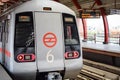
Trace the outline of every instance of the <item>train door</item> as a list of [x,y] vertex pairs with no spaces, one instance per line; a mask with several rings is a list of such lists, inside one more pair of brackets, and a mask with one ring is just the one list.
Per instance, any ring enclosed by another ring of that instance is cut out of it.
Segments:
[[[1,22],[0,31],[0,42],[1,40],[0,45],[0,50],[1,56],[0,56],[2,60],[1,61],[2,64],[5,64],[5,60],[7,60],[5,58],[7,55],[9,58],[9,54],[7,52],[6,48],[8,40],[7,41],[8,37],[8,19],[7,18]],[[5,55],[6,55],[6,56],[5,56]]]
[[[2,26],[2,21],[0,21],[0,48],[2,48],[2,28],[3,24]],[[0,53],[0,63],[4,62],[2,60],[2,50]]]
[[35,16],[36,38],[36,51],[37,61],[37,65],[39,72],[57,71],[64,70],[64,51],[63,44],[64,46],[63,42],[64,44],[62,33],[63,33],[62,24],[61,25],[62,21],[61,14],[59,13],[49,13],[39,12],[35,12]]
[[8,50],[8,33],[9,23],[9,19],[7,19],[7,16],[6,18],[3,22],[2,31],[2,48],[0,48],[2,52],[2,61],[3,59],[2,63],[5,64],[6,67],[7,62],[6,64],[7,58],[8,57],[10,57],[10,53],[6,50]]
[[1,45],[0,49],[1,49],[2,60],[2,64],[5,64],[5,31],[6,21],[4,19],[2,22],[1,30],[2,28],[1,33],[1,43],[2,41]]

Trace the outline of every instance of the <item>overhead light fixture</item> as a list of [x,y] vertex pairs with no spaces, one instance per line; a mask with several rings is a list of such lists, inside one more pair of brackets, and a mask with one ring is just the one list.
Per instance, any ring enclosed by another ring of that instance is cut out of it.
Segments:
[[4,5],[4,3],[0,2],[0,5]]

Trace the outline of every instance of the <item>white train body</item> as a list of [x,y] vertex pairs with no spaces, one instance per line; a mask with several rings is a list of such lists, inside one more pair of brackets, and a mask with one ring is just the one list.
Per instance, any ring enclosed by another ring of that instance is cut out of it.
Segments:
[[82,66],[82,54],[79,36],[76,21],[75,13],[67,7],[59,3],[53,1],[47,0],[32,0],[26,2],[19,6],[13,9],[8,13],[0,17],[0,60],[1,64],[3,64],[10,73],[15,80],[44,80],[49,73],[60,73],[63,79],[64,78],[75,78],[78,73],[79,75],[79,72]]

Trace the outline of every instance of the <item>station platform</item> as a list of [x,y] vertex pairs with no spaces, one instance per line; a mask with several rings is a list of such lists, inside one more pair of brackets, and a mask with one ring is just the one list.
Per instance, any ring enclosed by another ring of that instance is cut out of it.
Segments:
[[12,79],[5,70],[0,63],[0,80],[12,80]]
[[85,59],[93,60],[94,61],[103,63],[108,64],[114,66],[120,67],[120,46],[119,45],[107,44],[98,43],[86,42],[82,42],[83,57]]
[[82,42],[82,47],[85,48],[89,48],[98,50],[102,50],[116,53],[120,54],[120,46],[118,45],[108,44],[104,44],[100,43],[102,44],[98,43],[94,43],[90,42],[92,43],[88,42]]

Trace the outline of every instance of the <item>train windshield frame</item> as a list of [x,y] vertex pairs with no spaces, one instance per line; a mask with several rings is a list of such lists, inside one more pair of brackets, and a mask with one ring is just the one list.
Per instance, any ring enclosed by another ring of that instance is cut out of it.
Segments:
[[31,60],[33,58],[29,56],[36,55],[35,54],[35,47],[34,32],[34,27],[33,16],[33,12],[23,12],[21,13],[17,13],[15,17],[15,30],[14,45],[14,54],[15,54],[14,58],[16,62],[21,62],[23,61],[19,61],[19,55],[21,59],[22,54],[24,58],[25,56],[26,58],[26,55],[30,57],[29,58],[30,60],[27,60],[25,57],[23,63],[24,62],[27,61],[25,62],[29,61],[33,62],[35,60]]
[[[80,43],[78,30],[75,18],[75,16],[68,14],[63,13],[63,22],[64,36],[65,50],[65,59],[67,60],[72,59],[76,59],[80,57],[81,56]],[[77,57],[76,55],[77,53]]]

